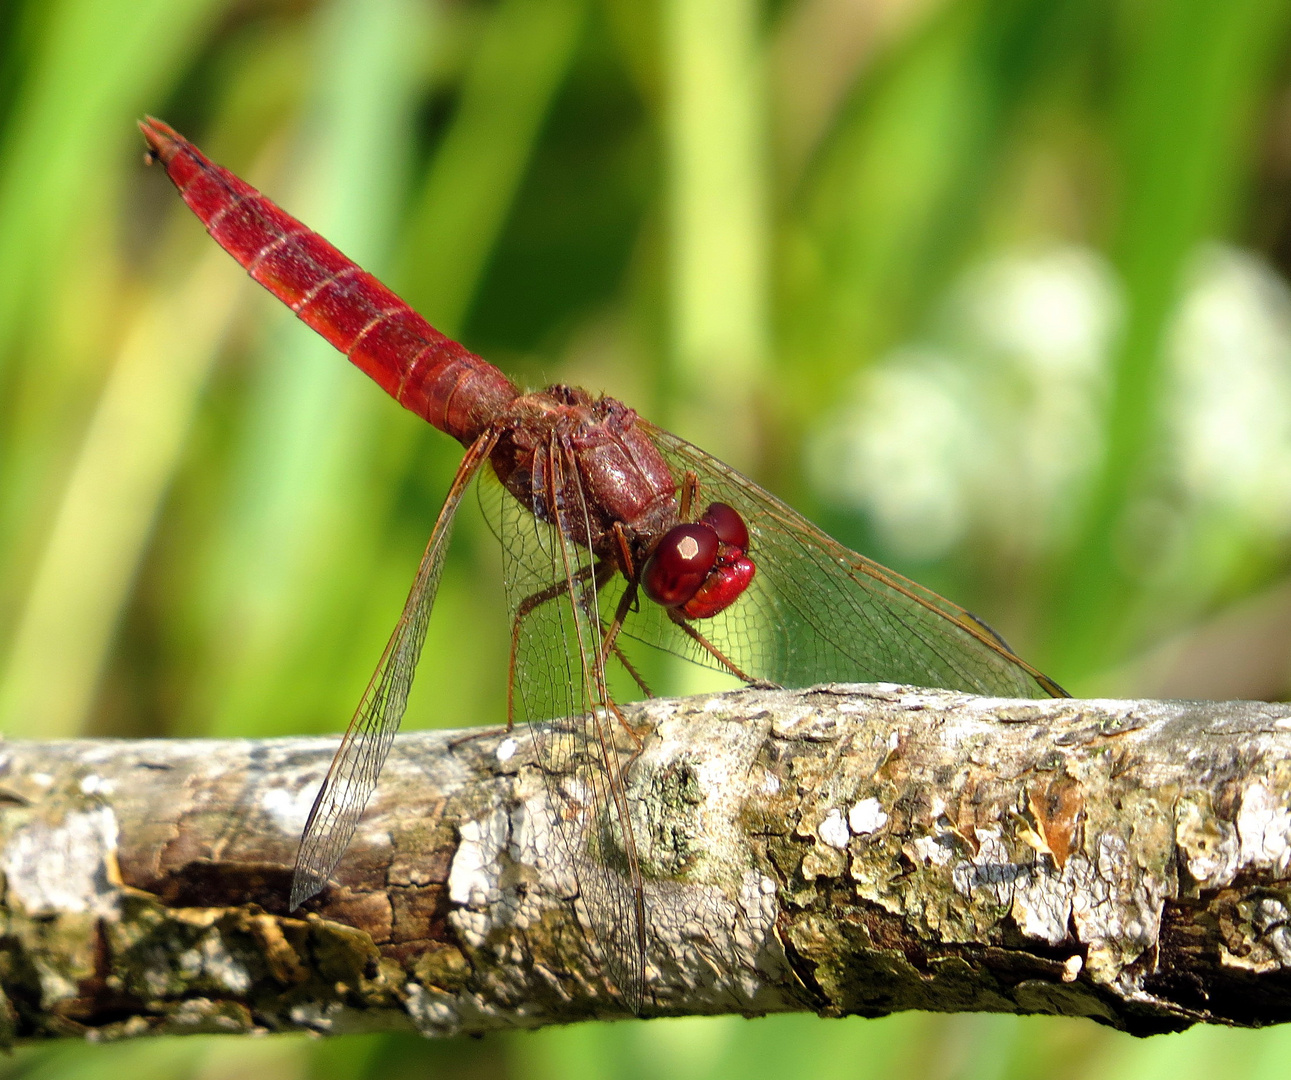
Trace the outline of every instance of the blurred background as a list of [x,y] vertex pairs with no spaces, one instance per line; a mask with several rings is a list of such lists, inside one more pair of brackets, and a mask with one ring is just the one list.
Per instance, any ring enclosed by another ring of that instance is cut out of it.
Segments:
[[[273,735],[343,728],[393,624],[461,449],[395,405],[244,277],[189,215],[159,169],[144,170],[136,117],[160,115],[387,280],[433,321],[531,387],[562,379],[611,393],[748,472],[841,539],[981,613],[1026,656],[1077,694],[1286,699],[1291,686],[1291,10],[1288,0],[37,0],[0,1],[0,728],[7,736]],[[907,1015],[874,1022],[796,1017],[623,1023],[438,1044],[407,1038],[181,1040],[27,1049],[0,1060],[0,1077],[85,1078],[131,1069],[160,1078],[701,1076],[1005,1078],[1282,1076],[1291,1041],[1283,1032],[1200,1031],[1139,1043],[1075,1019]],[[409,726],[497,723],[504,717],[505,621],[496,545],[467,499],[410,710]]]

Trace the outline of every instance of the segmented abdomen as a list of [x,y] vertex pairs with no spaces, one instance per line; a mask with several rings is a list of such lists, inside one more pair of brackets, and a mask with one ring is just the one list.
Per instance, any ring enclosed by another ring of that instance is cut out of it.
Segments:
[[194,146],[163,123],[151,118],[140,125],[155,157],[163,162],[178,191],[214,239],[258,281],[404,406],[465,444],[469,444],[519,393],[501,371],[434,328],[388,288],[321,237],[228,170],[211,162]]

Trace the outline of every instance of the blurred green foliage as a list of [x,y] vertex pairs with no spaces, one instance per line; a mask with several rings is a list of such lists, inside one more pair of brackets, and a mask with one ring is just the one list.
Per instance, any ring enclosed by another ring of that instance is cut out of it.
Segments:
[[[460,450],[382,396],[245,279],[200,231],[158,170],[143,171],[135,118],[161,115],[400,290],[433,321],[531,386],[562,379],[612,393],[749,472],[850,543],[971,605],[1072,691],[1284,696],[1291,685],[1291,501],[1291,293],[1291,63],[1287,0],[135,0],[12,0],[0,5],[0,724],[9,736],[261,734],[337,730],[349,715],[392,624]],[[1137,1044],[1079,1021],[909,1015],[871,1022],[791,1017],[618,1024],[436,1045],[409,1038],[194,1040],[28,1049],[0,1063],[0,1075],[67,1080],[134,1070],[156,1077],[626,1076],[1017,1077],[1276,1075],[1285,1035],[1204,1031]],[[455,538],[408,723],[495,723],[503,717],[505,646],[497,551],[477,514],[466,513]],[[1016,269],[1017,304],[991,283],[999,265]],[[1073,356],[1087,366],[1073,382],[1054,381]],[[1226,413],[1215,401],[1245,386]]]

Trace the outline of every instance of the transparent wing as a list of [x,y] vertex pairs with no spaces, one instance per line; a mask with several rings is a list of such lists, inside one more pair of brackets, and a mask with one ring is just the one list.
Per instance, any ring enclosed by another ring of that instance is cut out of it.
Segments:
[[626,794],[625,772],[639,745],[623,723],[607,689],[603,645],[606,627],[597,596],[611,571],[573,538],[590,534],[590,516],[575,464],[557,439],[534,460],[533,505],[545,508],[535,517],[487,472],[480,480],[480,503],[503,548],[505,582],[512,626],[512,719],[534,721],[533,736],[553,815],[553,835],[566,866],[572,870],[606,969],[630,1010],[639,1013],[644,993],[645,933],[643,887]]
[[470,447],[461,462],[431,535],[401,616],[344,736],[310,812],[298,851],[290,898],[291,911],[323,889],[348,846],[379,775],[403,715],[441,575],[456,510],[465,491],[497,439],[489,433]]
[[641,421],[663,453],[679,483],[688,471],[698,479],[698,514],[711,501],[727,502],[742,514],[750,530],[750,556],[758,569],[754,580],[740,599],[723,613],[688,624],[704,643],[685,634],[658,605],[643,602],[625,625],[625,634],[637,643],[667,650],[711,667],[724,668],[717,652],[742,675],[796,688],[831,681],[888,681],[992,695],[1024,697],[1066,696],[1061,687],[1022,660],[986,624],[953,603],[837,543],[789,507],[725,464],[672,434]]

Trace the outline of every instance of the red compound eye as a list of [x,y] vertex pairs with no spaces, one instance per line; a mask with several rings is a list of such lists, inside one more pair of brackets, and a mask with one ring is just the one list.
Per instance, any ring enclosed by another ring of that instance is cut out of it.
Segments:
[[717,565],[694,595],[681,606],[680,611],[687,619],[699,619],[712,617],[728,607],[743,594],[755,575],[755,565],[748,557],[741,556],[730,559],[720,557]]
[[682,524],[674,527],[665,535],[646,564],[641,579],[643,589],[649,598],[665,607],[676,607],[689,601],[699,589],[715,564],[719,548],[719,536],[713,528],[703,524]]
[[733,508],[725,503],[715,502],[709,506],[700,520],[702,524],[706,525],[714,531],[722,542],[742,550],[747,550],[749,542],[749,535],[747,527],[740,514]]

